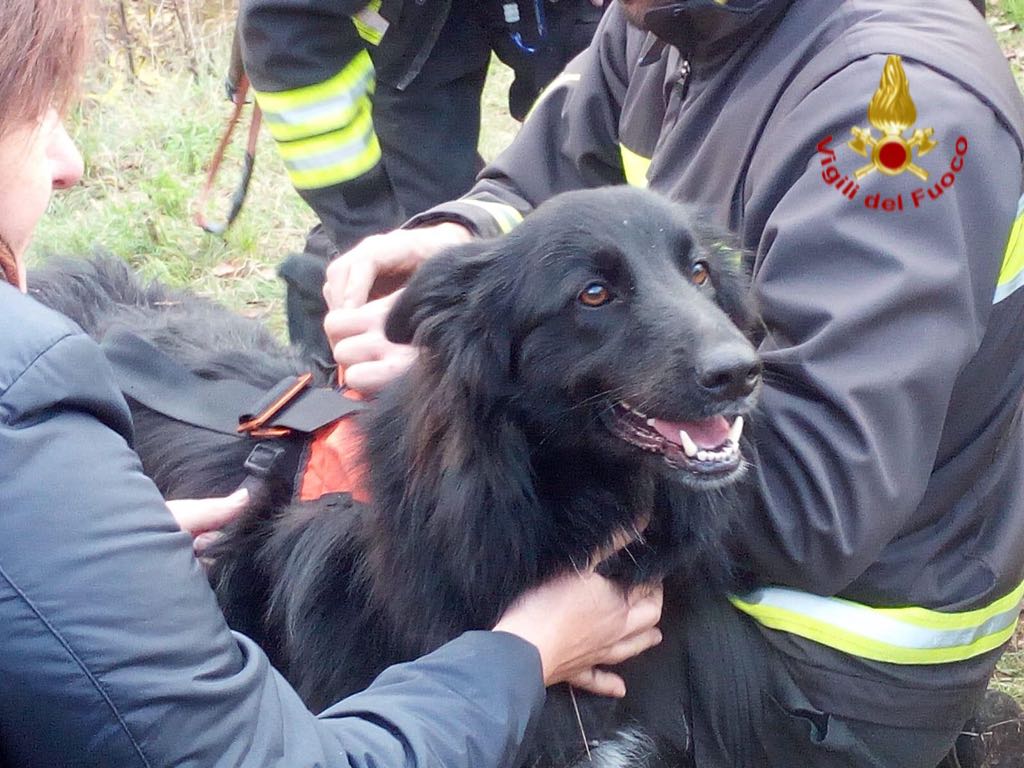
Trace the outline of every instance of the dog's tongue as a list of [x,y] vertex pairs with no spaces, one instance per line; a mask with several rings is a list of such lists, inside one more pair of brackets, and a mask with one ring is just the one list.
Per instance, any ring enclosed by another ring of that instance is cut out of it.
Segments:
[[677,445],[681,444],[680,431],[684,430],[700,449],[714,449],[723,444],[728,439],[730,426],[725,418],[719,415],[705,420],[685,422],[671,422],[653,418],[650,423],[653,428],[667,440]]

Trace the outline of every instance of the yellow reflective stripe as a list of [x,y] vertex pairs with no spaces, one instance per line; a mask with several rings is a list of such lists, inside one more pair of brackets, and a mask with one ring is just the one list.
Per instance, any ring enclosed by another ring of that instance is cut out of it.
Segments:
[[647,172],[651,163],[651,159],[639,155],[620,143],[620,152],[626,181],[629,185],[642,188],[646,188],[648,185]]
[[287,168],[289,177],[295,189],[318,189],[349,181],[370,171],[381,160],[381,151],[376,135],[371,135],[370,140],[361,153],[343,161],[330,161],[313,168]]
[[373,129],[372,119],[368,99],[364,106],[350,123],[340,130],[295,141],[280,143],[278,147],[280,155],[286,162],[296,160],[355,144],[361,148],[366,145]]
[[373,131],[372,119],[367,99],[366,106],[352,123],[341,130],[307,139],[279,144],[278,147],[293,185],[299,189],[319,188],[350,180],[368,171],[380,160],[381,154],[379,143]]
[[266,121],[270,133],[276,142],[289,142],[304,139],[344,128],[357,116],[363,105],[357,103],[346,102],[342,104],[338,103],[326,105],[318,113],[310,114],[300,122],[293,124],[276,123],[272,121]]
[[467,203],[479,207],[488,213],[495,221],[502,233],[508,234],[515,226],[522,222],[523,216],[518,210],[511,206],[500,203],[467,198],[463,198],[459,202]]
[[372,64],[368,52],[364,50],[358,53],[341,71],[329,79],[322,82],[286,91],[259,93],[262,99],[261,108],[266,112],[281,112],[315,103],[350,89],[352,85],[360,81],[368,71],[372,71]]
[[986,606],[968,611],[954,613],[937,611],[916,607],[892,608],[877,608],[873,610],[881,614],[919,627],[941,629],[969,629],[980,625],[1009,610],[1019,608],[1024,595],[1024,582],[1012,592]]
[[1024,196],[1018,203],[1017,217],[1011,229],[1002,265],[997,282],[997,287],[993,302],[997,304],[1019,288],[1024,287]]
[[379,11],[381,4],[381,0],[371,0],[366,7],[354,15],[352,19],[358,33],[363,40],[375,46],[379,45],[388,27],[388,22],[380,16]]
[[755,591],[749,595],[729,597],[732,604],[764,626],[799,636],[858,657],[895,664],[936,664],[962,661],[997,648],[1013,635],[1024,594],[1024,583],[1012,592],[981,608],[957,613],[935,611],[918,607],[892,608],[874,608],[840,598],[828,598],[784,588],[771,587]]
[[350,121],[360,106],[360,100],[373,90],[373,68],[367,51],[360,51],[338,74],[323,82],[287,91],[273,92],[257,91],[256,97],[272,136],[278,141],[290,141],[316,135],[343,126]]

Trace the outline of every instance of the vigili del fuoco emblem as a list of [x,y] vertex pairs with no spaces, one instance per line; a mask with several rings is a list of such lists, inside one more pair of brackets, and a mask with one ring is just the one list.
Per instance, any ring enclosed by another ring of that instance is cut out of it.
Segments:
[[855,170],[854,175],[859,180],[875,171],[894,177],[908,171],[924,181],[928,178],[928,172],[914,162],[914,149],[917,157],[927,154],[938,145],[932,138],[933,128],[915,129],[908,140],[903,137],[904,132],[916,122],[917,116],[915,105],[911,97],[908,80],[899,55],[888,55],[878,88],[870,101],[867,112],[868,120],[883,135],[877,139],[870,128],[852,127],[853,138],[847,145],[862,156],[870,158],[870,162]]

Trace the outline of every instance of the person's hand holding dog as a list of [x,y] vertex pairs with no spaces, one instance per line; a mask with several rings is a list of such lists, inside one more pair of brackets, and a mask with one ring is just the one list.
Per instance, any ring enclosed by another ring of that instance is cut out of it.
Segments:
[[596,554],[586,572],[568,573],[526,593],[509,608],[493,629],[514,634],[537,646],[541,656],[545,686],[564,682],[599,695],[621,697],[626,693],[625,683],[619,675],[599,667],[620,663],[660,643],[663,636],[656,625],[660,619],[663,601],[662,584],[641,585],[624,594],[620,586],[599,575],[595,569],[603,559],[629,543],[630,538],[623,533],[607,551]]
[[236,519],[247,507],[249,500],[249,492],[244,489],[240,489],[228,496],[199,499],[187,499],[169,500],[165,503],[181,529],[192,536],[194,553],[199,556],[219,537],[221,529]]
[[446,247],[469,241],[473,236],[467,228],[452,222],[409,230],[398,230],[368,237],[333,261],[328,267],[324,295],[328,308],[324,328],[345,384],[365,394],[375,393],[408,367],[416,353],[410,346],[390,343],[384,335],[384,322],[400,288],[422,262]]

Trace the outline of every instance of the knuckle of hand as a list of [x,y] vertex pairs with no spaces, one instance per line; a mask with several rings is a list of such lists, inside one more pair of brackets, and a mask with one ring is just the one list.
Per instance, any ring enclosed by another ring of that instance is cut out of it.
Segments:
[[348,270],[351,251],[341,255],[328,264],[326,272],[326,277],[328,284],[339,282],[343,282]]

